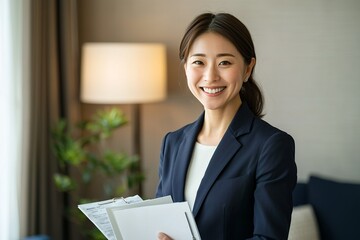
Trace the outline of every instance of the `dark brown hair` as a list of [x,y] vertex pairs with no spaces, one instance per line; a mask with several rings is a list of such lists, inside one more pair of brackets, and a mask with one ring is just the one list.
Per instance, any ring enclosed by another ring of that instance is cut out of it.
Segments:
[[[237,49],[244,58],[246,64],[250,64],[252,58],[256,58],[254,45],[250,33],[244,24],[238,19],[232,15],[227,13],[221,13],[217,14],[209,13],[205,13],[196,17],[190,24],[186,30],[180,45],[179,54],[180,60],[185,63],[189,53],[190,48],[197,37],[206,32],[213,32],[221,35],[229,40]],[[246,102],[253,113],[257,116],[262,117],[263,104],[264,100],[260,89],[253,78],[254,67],[248,79],[248,81],[243,83],[243,87],[239,94],[242,100]]]

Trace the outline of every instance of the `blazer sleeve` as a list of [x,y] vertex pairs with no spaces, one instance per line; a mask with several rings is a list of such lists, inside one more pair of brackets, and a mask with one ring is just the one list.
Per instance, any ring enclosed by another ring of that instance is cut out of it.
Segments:
[[156,193],[156,197],[160,197],[164,196],[163,191],[163,177],[164,159],[164,155],[167,138],[169,134],[169,133],[165,135],[162,142],[160,154],[160,159],[158,173],[159,179],[157,188]]
[[293,138],[284,132],[276,132],[264,144],[259,158],[256,173],[256,187],[254,195],[255,202],[254,205],[254,237],[250,239],[270,239],[287,240],[291,219],[291,215],[293,207],[292,200],[292,192],[295,186],[297,179],[297,171],[295,161],[295,144]]

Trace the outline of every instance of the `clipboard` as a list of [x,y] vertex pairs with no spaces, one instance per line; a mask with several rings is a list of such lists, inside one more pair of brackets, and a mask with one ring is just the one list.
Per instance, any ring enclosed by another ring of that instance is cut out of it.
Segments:
[[187,202],[180,202],[174,203],[169,195],[165,197],[159,198],[117,207],[111,207],[106,209],[117,240],[148,239],[157,239],[157,234],[160,232],[164,232],[174,239],[178,240],[185,239],[201,240],[201,238],[191,211]]
[[109,207],[106,209],[112,228],[117,240],[121,240],[125,239],[123,238],[121,233],[119,224],[117,222],[116,217],[118,212],[122,210],[147,206],[151,206],[155,205],[171,203],[173,202],[171,197],[169,196],[165,196],[167,197],[164,197],[138,202],[132,204],[124,205],[113,207]]
[[157,239],[158,232],[164,232],[173,238],[178,240],[185,239],[201,240],[194,218],[187,202],[173,203],[171,196],[167,196],[148,200],[143,200],[137,195],[125,198],[116,198],[103,201],[79,205],[78,207],[95,225],[104,235],[108,240],[122,240],[145,239]]

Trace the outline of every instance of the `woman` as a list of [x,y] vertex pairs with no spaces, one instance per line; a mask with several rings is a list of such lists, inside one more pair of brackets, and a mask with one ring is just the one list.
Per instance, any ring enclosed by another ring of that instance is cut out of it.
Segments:
[[[256,56],[250,33],[244,25],[235,17],[225,13],[218,14],[204,13],[195,18],[186,31],[180,46],[180,58],[184,66],[189,89],[204,107],[204,112],[195,122],[165,136],[162,144],[159,173],[160,178],[156,197],[171,195],[175,202],[188,201],[196,221],[202,240],[215,239],[287,239],[292,209],[292,191],[296,183],[297,173],[294,157],[295,145],[291,136],[261,120],[263,105],[262,95],[253,78]],[[172,239],[164,233],[159,233],[159,239]]]

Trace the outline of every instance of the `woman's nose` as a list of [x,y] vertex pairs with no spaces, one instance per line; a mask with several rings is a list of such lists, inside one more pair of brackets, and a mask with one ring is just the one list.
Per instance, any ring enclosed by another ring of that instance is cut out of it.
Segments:
[[214,81],[220,80],[219,79],[219,73],[217,67],[213,65],[208,65],[206,69],[205,70],[204,77],[205,81],[209,82]]

